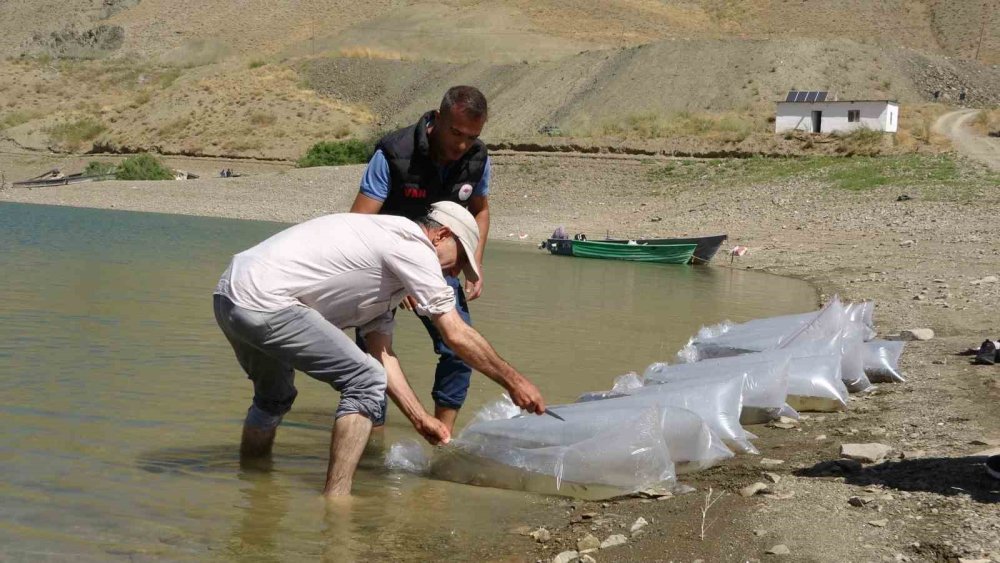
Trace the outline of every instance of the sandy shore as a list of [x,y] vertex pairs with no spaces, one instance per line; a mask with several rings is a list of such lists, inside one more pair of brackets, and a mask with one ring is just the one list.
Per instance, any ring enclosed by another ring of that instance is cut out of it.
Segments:
[[[825,296],[877,300],[876,321],[880,335],[918,327],[931,327],[937,335],[932,341],[910,343],[902,360],[908,384],[882,386],[874,395],[853,400],[848,413],[808,417],[796,431],[756,427],[764,457],[782,460],[776,494],[745,498],[730,493],[712,509],[718,517],[703,541],[697,536],[706,487],[732,492],[762,478],[760,460],[748,456],[693,477],[699,493],[656,502],[631,499],[610,503],[552,502],[547,513],[524,523],[528,527],[546,526],[554,537],[544,544],[513,533],[497,556],[531,560],[554,557],[589,532],[601,538],[621,532],[616,523],[642,516],[653,523],[616,553],[599,552],[596,559],[703,559],[707,561],[774,558],[764,552],[778,543],[789,546],[787,560],[840,561],[1000,559],[1000,483],[989,480],[972,454],[1000,444],[1000,367],[973,366],[955,353],[997,334],[996,313],[1000,283],[975,283],[987,276],[1000,276],[996,188],[971,186],[960,194],[928,186],[883,186],[859,193],[833,188],[817,180],[791,178],[760,184],[728,184],[698,179],[683,186],[659,184],[649,172],[665,162],[646,159],[508,155],[495,156],[491,237],[536,245],[557,226],[591,235],[643,236],[729,233],[732,242],[751,249],[732,266],[795,276],[816,284]],[[294,222],[325,213],[346,210],[355,195],[361,166],[262,173],[241,178],[170,182],[116,182],[0,192],[0,201],[108,208]],[[841,443],[881,442],[907,454],[905,458],[842,475],[822,475],[816,465],[837,458]],[[614,513],[597,524],[579,517],[583,512]],[[862,509],[847,504],[852,495],[876,498]],[[713,267],[730,267],[725,257]],[[896,201],[903,192],[913,199]]]

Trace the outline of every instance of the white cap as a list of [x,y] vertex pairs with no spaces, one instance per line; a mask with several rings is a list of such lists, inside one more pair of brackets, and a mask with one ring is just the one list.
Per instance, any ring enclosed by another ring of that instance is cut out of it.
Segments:
[[476,258],[476,249],[478,248],[480,235],[478,225],[472,214],[465,208],[458,204],[451,201],[441,201],[431,205],[428,217],[444,226],[448,227],[461,244],[464,249],[467,259],[463,269],[467,280],[475,282],[479,280],[481,276]]

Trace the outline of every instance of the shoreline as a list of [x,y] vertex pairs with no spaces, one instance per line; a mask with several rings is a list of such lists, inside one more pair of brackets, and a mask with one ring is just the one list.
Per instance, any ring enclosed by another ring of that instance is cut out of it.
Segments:
[[[506,541],[508,552],[532,560],[575,548],[575,541],[590,530],[571,520],[583,512],[616,512],[633,521],[640,515],[651,521],[654,531],[632,538],[627,552],[598,552],[602,556],[645,558],[664,557],[715,560],[761,557],[774,544],[787,544],[794,559],[826,561],[895,559],[946,560],[958,557],[1000,559],[1000,495],[984,473],[961,459],[1000,442],[1000,368],[973,366],[953,354],[996,335],[994,304],[1000,296],[1000,283],[976,281],[1000,274],[1000,250],[994,246],[998,205],[989,185],[966,199],[931,186],[885,185],[858,193],[831,187],[819,181],[794,177],[756,184],[732,185],[696,180],[682,186],[653,183],[649,171],[663,162],[497,154],[495,180],[491,190],[492,240],[515,240],[536,245],[558,226],[598,238],[606,233],[631,237],[729,233],[730,238],[715,262],[725,263],[724,251],[737,243],[751,250],[733,266],[803,279],[816,287],[823,301],[836,293],[846,300],[874,299],[879,336],[927,326],[938,334],[932,341],[908,343],[901,364],[908,383],[882,386],[871,396],[855,397],[844,415],[809,416],[797,431],[754,427],[763,456],[786,461],[776,469],[760,468],[759,459],[748,456],[687,478],[700,492],[656,503],[630,499],[609,503],[553,501],[529,528],[545,525],[555,537],[544,545],[518,534]],[[364,166],[289,170],[235,178],[208,178],[178,182],[110,182],[0,191],[0,201],[292,222],[349,208]],[[838,457],[839,443],[882,442],[912,457],[849,475],[814,477],[808,470]],[[761,469],[779,472],[782,481],[774,488],[794,495],[744,498],[731,493],[714,509],[725,515],[703,542],[694,533],[706,487],[732,492],[759,479]],[[847,505],[849,496],[876,494],[893,497],[879,502],[879,511]],[[886,527],[869,526],[868,520],[889,519]],[[895,201],[904,192],[913,200]]]

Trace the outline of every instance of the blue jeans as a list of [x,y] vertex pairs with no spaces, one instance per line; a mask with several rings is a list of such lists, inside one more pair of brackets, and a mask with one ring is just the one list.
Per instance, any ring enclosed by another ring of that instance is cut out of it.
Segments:
[[[435,378],[432,390],[432,398],[436,406],[459,410],[464,403],[471,380],[472,369],[451,350],[445,343],[439,332],[430,319],[418,315],[431,338],[435,352],[439,357],[435,372]],[[456,301],[456,310],[464,321],[471,326],[471,318],[466,298],[459,278],[445,275],[445,280],[455,293]],[[384,398],[381,420],[372,420],[376,426],[384,424],[386,411]],[[362,350],[367,351],[362,338],[356,332],[356,342]]]
[[[460,409],[464,403],[471,380],[472,369],[447,346],[439,332],[430,319],[423,317],[419,317],[431,338],[435,352],[439,357],[435,373],[435,379],[432,391],[432,397],[436,405],[440,407],[455,409]],[[472,325],[468,304],[460,280],[456,277],[446,276],[446,283],[455,290],[457,312],[467,324]]]

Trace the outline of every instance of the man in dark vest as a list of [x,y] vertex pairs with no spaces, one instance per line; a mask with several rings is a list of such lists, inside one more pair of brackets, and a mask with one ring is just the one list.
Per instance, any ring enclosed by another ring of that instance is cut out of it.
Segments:
[[[480,232],[479,244],[473,257],[482,272],[482,261],[490,224],[488,194],[491,169],[486,147],[478,138],[488,118],[486,97],[472,86],[454,86],[445,93],[438,110],[425,113],[416,124],[388,134],[379,141],[362,179],[360,191],[349,211],[359,213],[403,215],[412,218],[426,215],[428,206],[439,201],[453,201],[467,208],[474,216]],[[435,405],[435,416],[452,430],[458,413],[466,397],[472,370],[447,346],[430,320],[420,317],[432,339],[435,351],[439,357],[432,394]],[[475,282],[466,281],[465,293],[457,277],[458,272],[453,272],[445,278],[455,293],[458,311],[465,322],[471,324],[467,302],[478,298],[482,291],[482,276]]]

